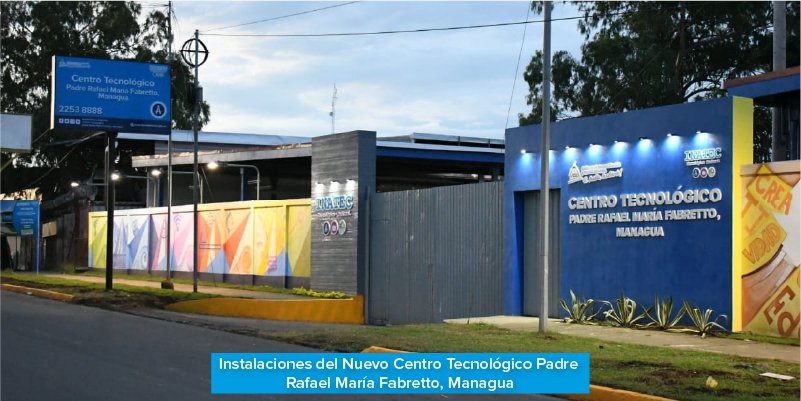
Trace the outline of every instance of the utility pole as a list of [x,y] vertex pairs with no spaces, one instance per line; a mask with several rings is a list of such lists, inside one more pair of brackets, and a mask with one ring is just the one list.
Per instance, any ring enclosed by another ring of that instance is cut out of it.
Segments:
[[194,43],[195,47],[194,51],[195,61],[194,65],[195,69],[194,74],[194,90],[193,113],[193,150],[194,154],[193,171],[193,266],[193,292],[197,293],[198,265],[198,235],[197,224],[198,214],[197,210],[198,206],[199,179],[198,174],[198,116],[200,100],[200,93],[198,80],[199,64],[199,33],[196,28],[194,37],[195,41]]
[[551,14],[552,2],[544,1],[544,18],[543,61],[543,102],[541,144],[541,177],[539,202],[540,200],[540,255],[542,262],[542,277],[541,300],[539,318],[539,332],[546,332],[548,328],[548,313],[549,307],[548,303],[549,289],[549,206],[549,153],[551,86],[550,88],[551,74]]
[[[162,288],[167,289],[173,289],[174,285],[171,281],[171,259],[172,255],[171,240],[171,230],[172,214],[171,214],[173,186],[172,155],[172,129],[170,128],[168,135],[168,171],[167,178],[168,184],[166,234],[166,279],[162,284]],[[172,1],[168,2],[168,38],[167,61],[170,66],[171,79],[171,83],[174,78],[172,69],[174,68],[173,61],[172,48],[173,34],[171,25],[172,13]]]
[[[773,71],[778,71],[786,68],[786,1],[772,1],[774,30],[773,35]],[[772,107],[772,161],[782,161],[786,159],[786,150],[783,139],[783,113],[781,107]]]
[[[198,170],[198,134],[199,128],[198,115],[200,111],[200,106],[202,102],[202,92],[199,86],[199,66],[206,62],[208,55],[208,49],[199,39],[199,32],[196,28],[194,38],[187,40],[183,45],[181,51],[181,55],[183,59],[190,67],[194,67],[194,82],[192,94],[189,98],[193,108],[193,151],[194,155],[193,170],[193,292],[197,292],[198,268],[198,237],[197,226],[198,214],[197,210],[198,204],[199,179]],[[202,52],[203,60],[199,60]]]

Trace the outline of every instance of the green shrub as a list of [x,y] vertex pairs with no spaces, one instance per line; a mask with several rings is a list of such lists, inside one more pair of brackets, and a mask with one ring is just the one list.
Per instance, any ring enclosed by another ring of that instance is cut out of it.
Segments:
[[291,290],[291,294],[313,297],[317,298],[336,299],[342,299],[347,298],[346,294],[337,291],[319,292],[301,287],[296,287]]
[[692,331],[704,337],[709,333],[710,333],[717,328],[723,331],[727,330],[716,321],[722,318],[726,322],[729,318],[725,315],[718,315],[715,319],[711,319],[713,313],[713,309],[706,309],[703,313],[699,307],[691,307],[689,303],[685,300],[683,303],[683,308],[688,316],[689,316],[693,324]]
[[621,291],[621,297],[616,300],[617,309],[615,309],[615,305],[608,301],[601,301],[605,304],[608,305],[610,309],[604,312],[605,318],[614,324],[614,325],[624,327],[634,327],[637,322],[645,318],[650,309],[651,308],[645,309],[645,312],[638,315],[636,314],[637,304],[634,300],[628,297]]
[[584,300],[576,297],[571,288],[570,292],[571,298],[571,305],[569,308],[564,300],[560,300],[560,306],[569,314],[564,320],[570,323],[587,324],[592,324],[595,317],[600,311],[594,311],[595,300],[591,299]]
[[656,294],[653,308],[654,314],[652,317],[648,310],[646,313],[647,317],[652,321],[644,326],[649,327],[654,327],[663,330],[669,330],[674,328],[681,320],[685,313],[685,308],[680,308],[677,314],[671,318],[673,306],[672,297],[667,298],[660,301],[659,296]]

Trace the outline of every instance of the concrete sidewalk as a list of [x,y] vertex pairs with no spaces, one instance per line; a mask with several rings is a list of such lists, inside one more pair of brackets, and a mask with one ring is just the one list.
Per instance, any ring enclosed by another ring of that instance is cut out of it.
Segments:
[[[277,293],[220,287],[216,287],[205,285],[198,285],[198,292],[202,293],[218,295],[226,297],[232,297],[277,300],[307,300],[311,298],[297,295]],[[137,280],[131,276],[124,276],[127,278],[119,278],[115,276],[113,280],[113,284],[120,284],[143,287],[156,288],[161,288],[161,283],[153,281]],[[105,283],[105,278],[101,277],[66,274],[41,274],[51,277],[95,283]],[[194,287],[190,284],[184,284],[174,283],[174,290],[182,292],[192,292]]]
[[[569,324],[552,318],[549,322],[549,330],[568,335],[593,338],[600,340],[654,346],[720,353],[753,358],[772,359],[795,363],[799,363],[801,359],[801,350],[798,346],[773,344],[714,337],[703,338],[699,336],[682,333],[672,333],[653,330],[641,330],[604,326]],[[535,317],[509,316],[492,316],[466,319],[451,319],[444,322],[454,324],[483,323],[514,330],[538,331],[539,319]]]

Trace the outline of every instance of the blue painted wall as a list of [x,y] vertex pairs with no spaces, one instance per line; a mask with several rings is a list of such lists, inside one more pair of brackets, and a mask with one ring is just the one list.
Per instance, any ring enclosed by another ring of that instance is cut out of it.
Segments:
[[[568,299],[571,288],[578,296],[614,301],[622,291],[642,304],[652,305],[655,293],[662,297],[672,296],[675,304],[685,299],[697,305],[731,317],[732,255],[731,243],[732,215],[732,98],[705,101],[602,116],[565,120],[552,124],[550,163],[551,188],[560,188],[561,268],[560,298]],[[522,315],[522,305],[521,192],[539,189],[540,159],[540,125],[534,125],[506,130],[504,208],[504,264],[505,314]],[[628,213],[630,219],[634,212],[655,211],[677,210],[714,208],[720,218],[699,220],[581,224],[569,224],[570,214]],[[722,199],[718,202],[671,205],[622,207],[622,194],[630,194],[683,191],[715,188],[721,191]],[[622,177],[587,183],[568,184],[568,172],[575,161],[578,166],[620,162],[623,169]],[[685,165],[684,150],[718,148],[723,152],[714,177],[693,178],[693,167]],[[570,210],[567,203],[574,198],[612,195],[618,198],[616,207]],[[616,234],[617,227],[640,227],[657,226],[664,230],[664,237],[618,238]]]

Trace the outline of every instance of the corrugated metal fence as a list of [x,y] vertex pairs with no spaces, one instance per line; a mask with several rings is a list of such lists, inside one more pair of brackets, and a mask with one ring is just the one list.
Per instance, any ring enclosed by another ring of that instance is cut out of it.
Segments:
[[371,230],[370,236],[368,318],[372,324],[393,324],[437,322],[450,318],[502,314],[502,265],[503,259],[502,216],[503,182],[491,182],[417,190],[374,194],[370,200]]

